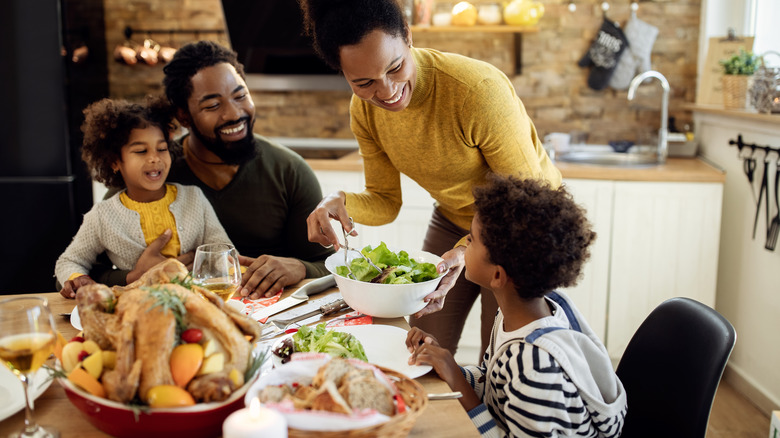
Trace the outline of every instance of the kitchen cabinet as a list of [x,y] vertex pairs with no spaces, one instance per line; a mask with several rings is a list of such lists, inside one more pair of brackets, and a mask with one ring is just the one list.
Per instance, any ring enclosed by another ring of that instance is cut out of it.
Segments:
[[677,182],[598,181],[593,180],[565,179],[565,183],[578,203],[584,206],[598,236],[591,250],[591,258],[584,270],[583,278],[577,286],[567,291],[593,328],[603,339],[613,361],[619,360],[630,338],[644,319],[659,304],[670,297],[681,296],[690,297],[711,307],[715,307],[715,296],[723,187],[723,183]]

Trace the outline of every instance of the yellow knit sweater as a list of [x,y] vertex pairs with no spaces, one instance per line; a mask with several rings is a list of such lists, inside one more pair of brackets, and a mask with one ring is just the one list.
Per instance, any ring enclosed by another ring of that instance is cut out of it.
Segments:
[[407,175],[430,193],[442,214],[458,226],[468,230],[474,214],[472,188],[483,183],[488,172],[546,179],[556,187],[561,184],[561,174],[551,161],[542,146],[534,126],[508,78],[491,64],[458,55],[427,49],[412,48],[417,68],[417,79],[409,106],[401,112],[391,112],[372,105],[353,95],[350,108],[352,130],[357,139],[364,162],[366,190],[360,193],[347,193],[346,208],[356,222],[368,225],[381,225],[393,221],[399,212],[402,202],[399,172]]

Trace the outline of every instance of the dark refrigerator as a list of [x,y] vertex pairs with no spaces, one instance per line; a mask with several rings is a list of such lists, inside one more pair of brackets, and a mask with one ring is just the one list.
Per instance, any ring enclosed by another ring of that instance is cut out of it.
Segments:
[[0,216],[0,229],[4,235],[0,257],[0,294],[51,292],[55,290],[54,265],[57,258],[69,243],[80,225],[82,216],[91,206],[91,182],[80,161],[78,143],[72,143],[72,136],[77,136],[80,110],[72,100],[71,86],[73,69],[68,65],[67,46],[61,12],[63,4],[56,0],[33,1],[13,0],[4,7],[5,11],[0,19],[0,83],[4,103],[0,108],[0,199],[5,211]]

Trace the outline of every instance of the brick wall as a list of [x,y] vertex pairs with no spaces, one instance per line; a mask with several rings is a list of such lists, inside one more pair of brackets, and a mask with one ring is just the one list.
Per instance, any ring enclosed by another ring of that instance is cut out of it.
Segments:
[[[577,10],[573,14],[567,10],[568,0],[541,0],[545,5],[545,14],[539,25],[541,31],[522,35],[522,74],[515,75],[515,40],[513,34],[469,33],[419,33],[414,35],[414,45],[459,53],[492,63],[508,74],[541,134],[557,131],[581,130],[590,133],[590,143],[600,143],[618,139],[641,140],[659,129],[661,89],[657,82],[641,86],[636,101],[628,103],[625,91],[606,90],[594,91],[586,86],[588,70],[577,66],[577,62],[587,49],[602,20],[601,2],[594,0],[576,0]],[[671,86],[670,115],[676,117],[679,129],[691,122],[691,113],[682,109],[682,104],[695,102],[696,60],[699,26],[700,0],[676,0],[672,1],[644,1],[639,3],[638,18],[661,29],[652,51],[652,67],[666,76]],[[258,117],[255,130],[269,136],[350,138],[348,112],[349,92],[275,92],[253,91]],[[127,24],[141,27],[220,28],[224,26],[220,2],[216,0],[155,0],[133,1],[105,0],[108,50],[124,40],[122,30]],[[112,96],[136,98],[150,91],[158,91],[162,75],[161,67],[126,66],[110,61],[109,70]],[[611,19],[625,25],[630,13],[628,2],[612,3],[608,14]],[[181,35],[175,43],[193,39],[193,35]],[[223,36],[205,34],[201,37],[212,37],[225,43]]]

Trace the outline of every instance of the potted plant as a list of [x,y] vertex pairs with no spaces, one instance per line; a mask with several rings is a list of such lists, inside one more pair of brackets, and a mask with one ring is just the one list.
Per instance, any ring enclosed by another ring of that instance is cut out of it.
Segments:
[[724,108],[745,108],[746,102],[749,77],[753,75],[757,66],[757,56],[740,48],[738,53],[729,58],[719,61],[723,68],[724,75],[722,77],[724,104]]

